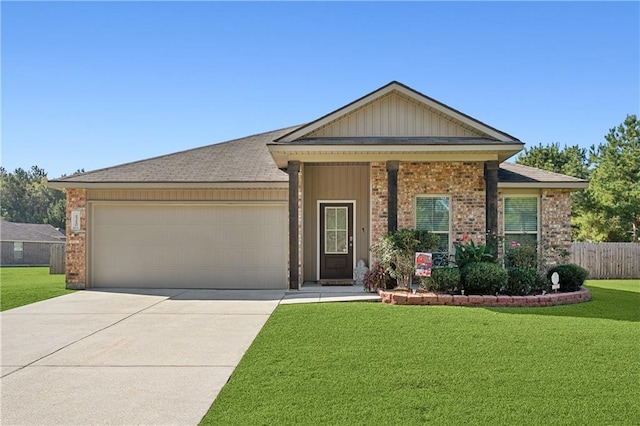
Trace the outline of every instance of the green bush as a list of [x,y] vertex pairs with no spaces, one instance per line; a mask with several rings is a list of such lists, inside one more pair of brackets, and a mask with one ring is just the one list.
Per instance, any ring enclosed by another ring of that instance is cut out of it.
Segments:
[[558,272],[559,276],[560,291],[565,292],[578,291],[587,278],[589,273],[586,269],[574,264],[562,264],[552,267],[548,272],[546,277],[550,280],[553,273]]
[[532,290],[534,294],[539,294],[548,293],[552,290],[550,281],[544,273],[537,272],[535,285]]
[[505,248],[505,265],[509,268],[515,267],[524,268],[538,268],[538,244],[535,242],[518,243],[513,241],[510,246]]
[[508,279],[506,286],[501,291],[501,293],[509,295],[519,295],[521,296],[530,294],[536,286],[538,275],[536,268],[526,267],[511,267],[507,269]]
[[374,255],[379,258],[382,265],[389,277],[399,285],[408,288],[415,273],[415,252],[428,252],[437,247],[439,239],[437,235],[425,230],[409,229],[401,229],[389,233],[385,235],[372,245],[371,250]]
[[508,275],[507,271],[499,265],[495,263],[479,262],[467,264],[461,271],[461,283],[466,295],[477,294],[492,295],[498,292],[507,285]]
[[456,267],[439,267],[433,269],[431,274],[429,287],[431,287],[435,292],[444,293],[453,293],[459,291],[460,287],[460,270]]

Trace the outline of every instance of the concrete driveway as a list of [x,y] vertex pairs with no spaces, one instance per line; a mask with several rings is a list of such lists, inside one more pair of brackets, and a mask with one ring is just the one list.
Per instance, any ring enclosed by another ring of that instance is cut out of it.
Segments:
[[0,316],[1,336],[1,404],[0,421],[3,425],[24,424],[53,424],[76,425],[98,424],[193,425],[200,421],[265,322],[283,297],[285,292],[271,291],[172,290],[114,290],[110,291],[82,291],[3,312]]

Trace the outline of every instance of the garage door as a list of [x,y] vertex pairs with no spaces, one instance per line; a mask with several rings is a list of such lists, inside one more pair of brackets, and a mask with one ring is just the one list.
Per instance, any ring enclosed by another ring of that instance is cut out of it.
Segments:
[[286,204],[213,205],[191,204],[185,205],[157,204],[96,204],[91,207],[90,250],[90,279],[93,287],[257,289],[286,289],[288,241]]

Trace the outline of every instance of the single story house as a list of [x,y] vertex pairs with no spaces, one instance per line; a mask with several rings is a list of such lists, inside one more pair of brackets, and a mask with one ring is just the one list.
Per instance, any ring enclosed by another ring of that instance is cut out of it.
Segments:
[[65,233],[49,224],[16,223],[0,220],[1,257],[0,266],[48,266],[50,262],[50,254],[51,246],[65,244]]
[[371,261],[370,244],[390,230],[413,227],[425,228],[440,235],[439,259],[448,259],[455,240],[465,234],[482,243],[487,234],[501,234],[508,240],[534,239],[552,247],[568,249],[571,241],[570,216],[570,192],[588,186],[584,180],[505,162],[523,149],[524,144],[516,138],[395,81],[309,123],[154,158],[61,178],[50,182],[51,187],[67,190],[67,286],[74,288],[121,287],[299,289],[303,282],[351,279],[357,260]]

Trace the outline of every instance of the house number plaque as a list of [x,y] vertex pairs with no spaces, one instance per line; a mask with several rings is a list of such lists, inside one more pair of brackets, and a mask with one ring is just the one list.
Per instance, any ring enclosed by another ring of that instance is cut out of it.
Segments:
[[79,232],[81,229],[81,210],[72,210],[71,213],[71,231],[75,232]]

